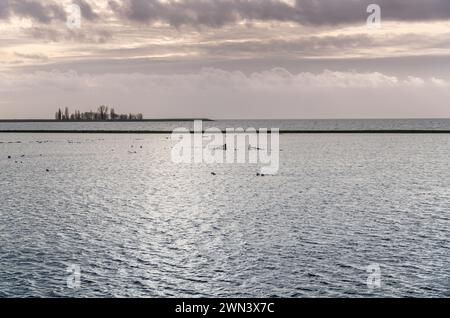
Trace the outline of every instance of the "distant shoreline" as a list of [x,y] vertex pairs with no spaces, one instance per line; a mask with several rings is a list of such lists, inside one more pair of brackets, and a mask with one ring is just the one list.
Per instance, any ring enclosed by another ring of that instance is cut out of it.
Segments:
[[171,118],[167,119],[163,118],[161,119],[153,119],[131,120],[65,120],[43,119],[0,119],[0,123],[40,123],[38,122],[45,123],[67,123],[76,122],[81,123],[79,122],[86,123],[93,122],[97,123],[101,122],[110,123],[112,122],[117,123],[124,122],[122,123],[133,122],[188,122],[197,120],[208,121],[215,121],[211,119],[195,118]]
[[[386,130],[358,130],[353,130],[280,130],[279,134],[450,134],[450,130],[425,130],[421,129],[416,130],[412,129],[404,130],[394,130],[390,129]],[[0,133],[28,133],[33,134],[37,133],[42,134],[167,134],[172,135],[173,131],[145,130],[140,131],[136,130],[0,130]],[[226,131],[222,129],[221,133],[226,133]],[[268,131],[269,135],[271,132],[269,129]],[[192,131],[185,133],[194,133]]]

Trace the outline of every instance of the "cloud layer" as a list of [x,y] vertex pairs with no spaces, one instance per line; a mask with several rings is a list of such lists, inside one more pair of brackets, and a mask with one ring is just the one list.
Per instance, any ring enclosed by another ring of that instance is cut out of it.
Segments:
[[[102,12],[97,12],[92,8],[106,1],[82,0],[74,0],[81,8],[83,16],[89,20],[101,19],[109,15],[105,10],[110,10],[119,17],[126,20],[139,23],[146,23],[163,22],[175,27],[187,26],[216,28],[244,21],[268,21],[291,22],[306,25],[336,25],[341,24],[364,23],[367,17],[366,8],[375,1],[369,0],[330,0],[326,1],[306,0],[283,1],[279,0],[147,0],[109,0],[107,8]],[[382,8],[383,19],[402,21],[417,21],[446,20],[450,18],[450,2],[446,0],[379,0],[375,2]],[[0,0],[0,18],[4,19],[13,16],[30,18],[41,23],[49,23],[53,20],[63,20],[67,17],[63,6],[60,1],[20,0]]]
[[[216,69],[205,69],[197,73],[165,75],[128,74],[80,75],[75,72],[41,72],[20,75],[4,74],[0,75],[0,92],[4,98],[0,108],[4,108],[4,113],[8,114],[8,109],[15,113],[22,112],[24,117],[48,117],[56,108],[66,106],[83,110],[93,109],[100,104],[107,104],[126,111],[142,112],[148,117],[168,117],[193,116],[217,118],[304,118],[404,117],[406,112],[411,117],[427,117],[450,116],[450,109],[445,105],[450,96],[449,83],[442,79],[413,77],[400,78],[375,72],[371,73],[341,72],[303,73],[293,74],[281,68],[247,74],[237,71],[233,72]],[[434,100],[429,100],[429,94],[433,94]],[[17,106],[12,108],[9,104]]]
[[[327,1],[305,0],[297,0],[292,4],[275,0],[191,0],[171,1],[149,0],[126,0],[124,1],[111,1],[111,7],[122,16],[132,21],[149,23],[156,22],[164,22],[176,27],[185,25],[196,26],[221,27],[227,24],[236,23],[243,20],[258,21],[269,21],[292,22],[308,25],[328,25],[362,23],[368,18],[366,10],[369,4],[375,3],[371,0],[331,0]],[[446,0],[379,0],[375,2],[381,6],[383,14],[383,18],[391,20],[408,21],[421,21],[445,19],[450,18],[450,2]]]

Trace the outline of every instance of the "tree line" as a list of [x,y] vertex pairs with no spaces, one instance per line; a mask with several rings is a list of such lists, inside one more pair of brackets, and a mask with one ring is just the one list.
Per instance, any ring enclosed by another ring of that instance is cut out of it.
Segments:
[[143,116],[141,113],[135,114],[130,113],[128,114],[119,114],[115,112],[114,108],[110,108],[103,105],[98,107],[97,111],[81,112],[78,110],[76,110],[72,113],[70,113],[69,108],[65,107],[64,112],[60,107],[55,114],[55,119],[59,121],[68,121],[72,120],[89,121],[118,121],[143,120]]

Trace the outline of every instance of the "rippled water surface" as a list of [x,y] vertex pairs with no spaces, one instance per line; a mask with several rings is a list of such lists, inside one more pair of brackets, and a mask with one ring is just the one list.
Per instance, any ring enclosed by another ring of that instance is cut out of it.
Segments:
[[[248,296],[253,297],[276,296],[296,297],[337,296],[450,296],[450,135],[366,134],[281,135],[280,172],[274,177],[256,177],[258,167],[250,164],[216,165],[176,165],[169,159],[172,143],[165,135],[0,134],[0,296],[95,296],[142,297],[165,296]],[[367,265],[378,264],[381,269],[381,289],[370,290],[367,285]],[[70,274],[66,270],[72,263],[81,267],[81,285],[79,289],[69,289],[66,282]]]
[[[390,130],[450,130],[450,119],[359,119],[335,120],[331,119],[327,120],[234,120],[204,121],[203,126],[205,129],[209,127],[216,127],[222,129],[244,127],[242,128],[252,127],[257,129],[262,128],[280,128],[280,130]],[[17,130],[31,130],[35,131],[46,130],[98,130],[105,131],[114,130],[137,131],[151,130],[158,131],[171,131],[176,128],[180,127],[193,128],[192,122],[180,122],[176,121],[164,122],[153,122],[144,121],[140,122],[0,122],[0,131]]]

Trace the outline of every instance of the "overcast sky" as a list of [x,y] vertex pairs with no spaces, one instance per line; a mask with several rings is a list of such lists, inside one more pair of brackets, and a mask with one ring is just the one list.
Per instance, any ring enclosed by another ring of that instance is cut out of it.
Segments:
[[[146,118],[171,117],[248,118],[375,118],[450,117],[450,0],[145,0],[80,0],[76,1],[32,0],[0,0],[0,118],[51,118],[58,106],[87,111],[103,104],[115,107],[119,112],[142,112]],[[381,7],[381,28],[369,28],[366,22],[369,15],[367,8],[373,2]],[[67,7],[73,3],[78,4],[82,10],[81,28],[69,28],[66,23],[71,14]]]

